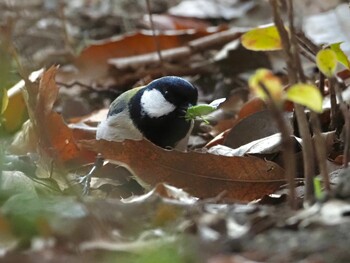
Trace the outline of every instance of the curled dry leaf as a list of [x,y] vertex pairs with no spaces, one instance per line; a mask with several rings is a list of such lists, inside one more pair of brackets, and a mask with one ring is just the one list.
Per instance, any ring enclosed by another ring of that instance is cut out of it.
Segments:
[[[40,152],[44,153],[49,157],[55,160],[56,164],[61,164],[65,162],[79,159],[86,155],[86,154],[79,149],[75,142],[73,132],[66,124],[61,116],[52,110],[53,105],[57,97],[58,92],[58,88],[55,81],[55,77],[57,72],[57,67],[52,67],[43,73],[38,87],[36,83],[27,83],[27,96],[26,100],[32,124],[27,127],[34,132],[33,136],[24,136],[19,142],[24,143],[23,139],[26,140],[35,139],[35,142],[31,141],[31,145],[35,145]],[[18,149],[22,151],[26,149]],[[22,133],[27,131],[25,129]],[[14,145],[11,146],[16,148]]]
[[256,140],[275,134],[279,132],[277,125],[271,114],[269,110],[263,110],[254,113],[248,116],[237,121],[231,129],[227,135],[225,140],[224,145],[228,146],[232,148],[237,148],[241,146]]
[[122,142],[112,142],[101,140],[92,140],[88,141],[81,141],[82,146],[100,153],[107,159],[117,163],[126,167],[140,180],[147,185],[154,186],[161,182],[165,182],[183,189],[196,197],[205,198],[214,197],[226,191],[225,197],[235,200],[249,201],[260,198],[266,194],[272,193],[281,185],[285,183],[283,169],[275,163],[263,160],[252,156],[244,157],[232,157],[218,156],[206,153],[192,152],[181,152],[170,150],[165,150],[154,145],[147,141],[134,141],[126,140]]

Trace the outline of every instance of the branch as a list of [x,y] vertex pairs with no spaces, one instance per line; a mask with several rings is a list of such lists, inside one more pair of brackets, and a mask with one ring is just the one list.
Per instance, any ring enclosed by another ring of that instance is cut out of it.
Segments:
[[[161,51],[161,55],[164,62],[167,61],[167,62],[183,60],[188,58],[194,54],[196,54],[218,46],[222,46],[227,43],[237,39],[248,29],[244,28],[234,28],[224,31],[220,32],[207,36],[191,41],[185,46],[176,48],[169,49]],[[111,65],[120,70],[131,68],[136,69],[142,67],[156,65],[159,63],[159,57],[157,52],[151,52],[151,53],[123,58],[119,58],[109,59],[108,62]]]

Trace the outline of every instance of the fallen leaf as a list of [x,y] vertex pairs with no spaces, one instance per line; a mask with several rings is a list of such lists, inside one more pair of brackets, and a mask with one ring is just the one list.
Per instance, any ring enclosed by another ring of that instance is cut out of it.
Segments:
[[22,126],[21,130],[15,135],[10,147],[8,149],[9,152],[13,154],[20,155],[25,155],[29,153],[34,153],[37,151],[38,139],[37,134],[34,129],[32,124],[33,123],[28,120]]
[[255,97],[245,103],[242,107],[238,114],[238,118],[241,119],[249,116],[250,115],[260,111],[266,110],[267,108],[266,104],[261,98]]
[[127,140],[123,142],[112,142],[101,140],[92,140],[90,141],[81,141],[82,146],[100,153],[107,159],[126,167],[140,180],[147,185],[154,186],[162,182],[168,183],[176,187],[181,188],[193,195],[197,197],[204,198],[214,197],[225,191],[227,193],[225,197],[235,200],[249,201],[257,199],[276,190],[280,185],[285,183],[283,169],[274,163],[250,156],[246,157],[228,157],[196,152],[182,152],[166,150],[158,147],[147,141],[135,141]]
[[1,185],[0,189],[2,193],[7,193],[13,195],[22,193],[26,193],[29,196],[37,196],[37,193],[35,189],[36,181],[32,180],[27,176],[23,173],[19,171],[3,171],[0,181],[0,185]]
[[237,148],[241,146],[256,140],[275,134],[279,132],[276,122],[273,118],[269,110],[264,110],[252,114],[245,118],[238,120],[227,135],[225,140],[224,145],[228,146],[232,148]]
[[63,118],[57,113],[51,111],[51,114],[47,116],[46,120],[47,128],[41,132],[46,132],[49,140],[47,145],[44,146],[47,151],[51,152],[51,157],[58,161],[65,162],[80,157],[80,151],[75,142],[74,138],[73,133],[64,122]]
[[58,89],[56,85],[55,78],[58,68],[54,66],[44,72],[42,77],[40,80],[40,82],[38,90],[38,96],[35,109],[36,111],[37,116],[44,116],[50,114],[52,110],[54,103],[56,100],[58,93]]
[[[57,80],[64,83],[78,82],[86,85],[101,86],[115,85],[116,81],[115,77],[110,71],[110,66],[107,60],[114,58],[120,58],[133,56],[156,52],[156,46],[154,41],[154,37],[151,31],[144,30],[138,32],[126,34],[125,35],[97,42],[84,49],[79,56],[74,59],[73,64],[75,69],[71,71],[71,66],[61,68],[57,76]],[[190,41],[200,37],[206,36],[216,32],[211,32],[202,30],[193,32],[193,30],[177,30],[179,31],[165,32],[157,36],[157,40],[159,43],[159,48],[162,50],[183,46]]]
[[44,72],[40,80],[39,86],[35,83],[28,83],[27,92],[28,97],[27,102],[29,109],[30,116],[34,131],[36,136],[21,136],[25,139],[29,139],[38,138],[36,143],[39,151],[45,154],[54,160],[56,164],[60,164],[80,158],[83,154],[76,144],[73,132],[66,124],[61,116],[52,110],[53,105],[57,97],[58,91],[55,80],[55,76],[57,72],[57,67],[52,67]]

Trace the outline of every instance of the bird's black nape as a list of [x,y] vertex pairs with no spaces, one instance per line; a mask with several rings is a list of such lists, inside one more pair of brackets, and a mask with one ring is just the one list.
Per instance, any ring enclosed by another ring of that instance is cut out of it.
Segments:
[[[167,76],[153,81],[135,95],[131,100],[129,104],[130,116],[135,125],[148,140],[161,147],[166,148],[174,148],[178,142],[186,136],[191,127],[191,122],[185,119],[186,110],[188,107],[197,103],[198,95],[197,89],[189,82],[179,77],[171,76]],[[147,115],[142,112],[141,97],[146,90],[151,90],[153,89],[160,91],[166,100],[174,105],[175,105],[175,110],[168,114],[157,118],[153,118]]]

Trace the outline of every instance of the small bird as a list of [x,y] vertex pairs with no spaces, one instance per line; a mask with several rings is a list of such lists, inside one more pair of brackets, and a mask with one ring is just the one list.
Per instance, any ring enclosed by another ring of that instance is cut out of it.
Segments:
[[[97,129],[96,138],[98,140],[102,139],[110,141],[122,141],[126,139],[135,140],[147,139],[156,145],[165,148],[173,148],[184,152],[187,148],[188,139],[193,127],[193,121],[186,118],[187,109],[197,104],[198,92],[196,88],[189,82],[182,78],[174,76],[167,76],[155,80],[145,86],[132,89],[123,93],[111,103],[106,119],[100,123]],[[89,193],[91,177],[103,164],[103,158],[98,156],[92,169],[89,174],[81,178],[80,182],[84,184],[83,194]]]
[[125,92],[111,103],[106,120],[102,121],[97,130],[96,138],[112,141],[121,141],[125,139],[140,140],[144,138],[163,148],[175,148],[181,150],[185,150],[187,146],[188,136],[193,127],[193,122],[185,118],[187,109],[197,103],[198,93],[197,89],[189,82],[183,78],[172,76],[167,76],[155,80],[143,87],[135,88]]

